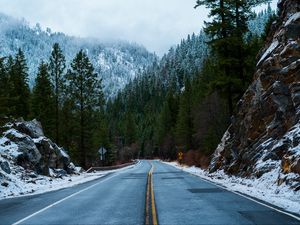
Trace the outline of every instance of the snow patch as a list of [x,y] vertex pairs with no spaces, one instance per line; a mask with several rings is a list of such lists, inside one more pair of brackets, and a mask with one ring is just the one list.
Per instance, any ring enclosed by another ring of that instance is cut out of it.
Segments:
[[224,149],[227,141],[230,137],[230,133],[229,130],[227,130],[222,138],[221,142],[218,146],[214,154],[216,156],[214,157],[218,157],[222,154],[221,153]]
[[277,40],[273,41],[273,42],[265,52],[261,58],[260,59],[258,63],[257,62],[257,67],[264,59],[265,61],[266,57],[270,55],[277,47],[279,45],[279,41]]
[[65,157],[68,158],[70,158],[68,154],[62,149],[60,149],[61,154]]
[[39,143],[44,139],[46,138],[44,137],[40,137],[38,138],[34,138],[33,140],[35,144],[38,143]]
[[3,133],[5,137],[6,136],[11,135],[17,138],[24,138],[25,136],[17,131],[18,130],[12,129],[9,130]]
[[299,18],[300,20],[300,12],[296,12],[298,13],[293,14],[285,24],[284,26],[286,27],[287,26],[293,22],[298,20]]
[[19,156],[21,154],[18,150],[18,146],[5,137],[1,138],[0,139],[0,161],[3,154],[4,157],[4,153],[6,156],[6,154],[10,156],[11,157],[15,158]]

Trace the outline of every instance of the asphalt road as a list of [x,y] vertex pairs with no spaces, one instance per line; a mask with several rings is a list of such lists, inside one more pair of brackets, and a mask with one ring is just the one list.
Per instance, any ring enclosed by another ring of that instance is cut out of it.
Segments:
[[[156,221],[162,225],[175,225],[179,224],[190,225],[194,224],[215,225],[299,225],[300,221],[296,219],[243,197],[220,188],[199,178],[157,161],[142,161],[133,168],[113,173],[94,181],[70,188],[38,195],[4,200],[0,201],[0,224],[64,224],[101,225],[107,224],[130,225],[141,225],[146,223],[147,205],[149,206],[151,216],[157,215],[156,219],[151,218],[149,225]],[[151,196],[152,189],[154,206],[146,202],[146,196]],[[147,186],[147,179],[152,184]]]
[[260,225],[300,225],[300,221],[275,210],[262,205],[236,194],[228,191],[192,175],[162,163],[153,161],[154,168],[153,177],[156,207],[158,218],[159,225],[183,224],[188,225]]
[[[49,224],[62,225],[75,224],[86,225],[91,224],[95,225],[110,224],[135,224],[139,225],[144,224],[145,203],[147,176],[151,166],[148,162],[141,162],[133,168],[114,173],[98,180],[74,187],[44,194],[33,196],[10,199],[0,201],[0,224],[13,224],[31,215],[33,216],[17,224]],[[35,215],[33,214],[41,210],[46,207],[50,207],[45,210]],[[57,205],[51,207],[52,203]]]

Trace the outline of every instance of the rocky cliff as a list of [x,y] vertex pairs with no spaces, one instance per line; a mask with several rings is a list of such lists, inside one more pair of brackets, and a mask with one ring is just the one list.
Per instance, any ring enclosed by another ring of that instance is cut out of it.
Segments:
[[18,177],[19,180],[27,180],[31,182],[40,175],[59,177],[69,174],[77,173],[74,165],[70,160],[70,158],[63,149],[59,147],[44,135],[41,125],[38,121],[34,120],[32,121],[18,121],[11,123],[9,123],[2,127],[0,129],[2,133],[2,137],[0,137],[0,184],[3,186],[8,186],[12,178],[10,177]]
[[284,182],[289,184],[296,189],[300,189],[300,0],[285,0],[278,3],[279,13],[280,16],[277,24],[273,24],[273,28],[269,36],[265,47],[261,52],[253,82],[237,105],[237,114],[233,117],[231,125],[225,134],[213,157],[210,166],[210,171],[212,172],[222,168],[228,173],[243,176],[255,176],[259,177],[265,173],[280,168],[278,176],[278,185]]

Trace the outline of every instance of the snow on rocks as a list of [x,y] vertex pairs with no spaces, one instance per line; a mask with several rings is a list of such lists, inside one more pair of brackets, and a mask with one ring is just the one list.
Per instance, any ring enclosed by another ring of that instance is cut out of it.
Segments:
[[298,13],[293,14],[285,24],[284,26],[287,26],[291,24],[291,23],[296,21],[300,19],[300,12],[296,12]]
[[[180,165],[176,162],[164,162],[167,164],[175,167],[187,172],[198,176],[204,179],[219,185],[223,186],[227,190],[245,194],[269,203],[279,207],[283,209],[300,215],[300,191],[295,191],[288,185],[284,183],[280,184],[277,183],[277,179],[280,174],[280,164],[274,169],[268,172],[263,174],[260,178],[244,178],[236,176],[231,176],[227,174],[222,170],[217,171],[213,173],[209,173],[208,171],[192,166],[193,167],[183,166]],[[293,176],[298,177],[294,174],[289,174],[290,178]]]
[[266,59],[267,57],[268,56],[278,47],[279,43],[279,41],[278,40],[274,40],[267,50],[266,50],[260,59],[257,64],[257,66],[261,64],[260,63]]
[[[69,156],[63,149],[59,147],[48,138],[44,136],[42,128],[38,121],[34,120],[32,121],[19,121],[7,124],[0,129],[3,133],[3,137],[0,137],[0,199],[9,198],[26,195],[37,194],[69,187],[93,180],[97,179],[112,171],[90,173],[86,173],[80,167],[76,167],[71,161]],[[131,168],[131,166],[123,169]]]
[[71,163],[70,158],[66,152],[55,144],[51,140],[44,136],[42,128],[39,122],[35,120],[31,121],[24,121],[22,120],[7,124],[0,128],[4,137],[0,137],[0,196],[6,196],[14,193],[18,190],[22,190],[24,186],[27,193],[29,189],[25,188],[30,184],[36,184],[49,179],[45,176],[52,176],[58,178],[66,177],[71,174],[78,174],[75,165]]

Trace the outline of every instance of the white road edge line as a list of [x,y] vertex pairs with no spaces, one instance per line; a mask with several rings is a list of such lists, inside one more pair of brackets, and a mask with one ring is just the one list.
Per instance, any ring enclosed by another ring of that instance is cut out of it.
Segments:
[[240,196],[252,201],[261,205],[269,208],[276,211],[291,217],[299,221],[300,221],[300,217],[299,217],[295,215],[284,211],[277,208],[271,206],[262,202],[258,201],[253,198],[243,194],[242,193],[231,190],[228,188],[222,186],[209,180],[199,176],[196,174],[190,172],[184,171],[185,170],[179,168],[176,166],[171,165],[164,163],[166,165],[172,166],[185,172],[197,177],[205,182],[212,184],[225,190],[233,193]]
[[[16,225],[20,224],[33,217],[47,210],[52,207],[57,205],[64,201],[73,197],[96,186],[101,183],[103,183],[103,182],[111,179],[112,178],[117,176],[121,173],[125,172],[125,169],[124,171],[120,171],[120,172],[105,179],[104,179],[93,185],[81,190],[66,197],[48,206],[47,206],[40,210],[18,221],[12,224],[12,225]],[[135,165],[140,165],[140,160],[139,162]],[[132,168],[127,168],[130,169],[135,167],[130,167]]]
[[269,208],[276,211],[291,217],[299,221],[300,221],[300,217],[298,217],[295,215],[284,211],[277,208],[273,207],[272,206],[259,201],[254,199],[254,198],[248,196],[239,192],[234,191],[224,187],[211,181],[207,180],[204,178],[200,177],[196,175],[195,175],[204,181],[210,183],[223,189],[228,191],[245,198],[261,205]]

